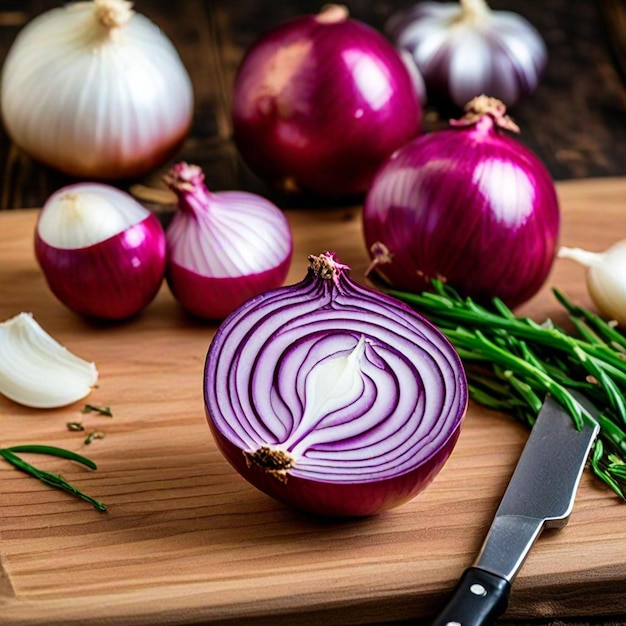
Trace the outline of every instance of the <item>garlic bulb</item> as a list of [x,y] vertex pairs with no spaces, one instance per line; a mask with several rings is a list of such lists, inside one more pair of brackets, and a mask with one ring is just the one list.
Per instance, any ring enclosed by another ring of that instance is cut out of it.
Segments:
[[500,100],[510,107],[522,97],[534,92],[547,62],[546,45],[538,32],[523,16],[507,11],[492,11],[484,0],[460,0],[460,3],[421,2],[393,15],[386,25],[387,32],[398,47],[409,51],[424,79],[429,97],[450,100],[460,107],[478,95],[487,94]]
[[559,258],[574,260],[587,268],[586,275],[586,285],[591,298],[601,313],[620,324],[621,326],[626,327],[626,240],[621,240],[603,252],[593,252],[578,248],[561,247],[558,253]]
[[0,324],[0,393],[17,403],[34,408],[52,408],[68,405],[86,396],[97,381],[98,375],[95,365],[76,356],[50,336],[34,319],[30,313],[21,313],[16,316]]
[[6,58],[1,79],[1,107],[6,129],[12,140],[26,153],[49,166],[73,176],[95,179],[117,179],[137,176],[159,165],[173,155],[188,133],[193,114],[193,92],[190,79],[172,43],[148,18],[131,10],[132,4],[124,0],[95,0],[91,2],[77,2],[47,11],[34,19],[19,33]]

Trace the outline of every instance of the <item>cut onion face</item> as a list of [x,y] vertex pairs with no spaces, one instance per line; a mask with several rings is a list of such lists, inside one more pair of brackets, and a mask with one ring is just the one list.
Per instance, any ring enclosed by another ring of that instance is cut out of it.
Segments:
[[417,495],[435,478],[454,448],[467,407],[467,384],[460,360],[454,349],[435,327],[399,301],[355,283],[332,253],[310,258],[310,269],[302,282],[255,297],[233,312],[221,325],[209,349],[205,366],[204,396],[208,421],[219,447],[232,466],[255,487],[278,500],[312,513],[337,516],[369,516],[399,505]]

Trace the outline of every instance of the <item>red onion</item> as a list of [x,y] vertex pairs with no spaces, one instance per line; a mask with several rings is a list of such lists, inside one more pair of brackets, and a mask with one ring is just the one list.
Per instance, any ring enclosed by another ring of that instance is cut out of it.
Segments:
[[165,269],[165,234],[157,218],[128,194],[114,187],[97,183],[80,183],[67,186],[54,193],[45,203],[38,217],[35,235],[35,254],[50,288],[58,299],[71,309],[84,316],[108,320],[121,320],[136,314],[153,300],[162,285]]
[[256,174],[285,191],[306,191],[328,196],[340,196],[365,192],[379,166],[393,151],[418,134],[421,123],[421,106],[414,76],[399,53],[383,35],[366,24],[349,18],[344,7],[330,5],[317,15],[300,16],[284,23],[262,36],[248,51],[237,73],[233,94],[232,111],[235,141],[245,161]]
[[392,40],[402,49],[410,53],[425,82],[429,98],[450,100],[461,107],[472,98],[487,93],[501,100],[509,107],[535,90],[547,63],[547,49],[541,35],[525,18],[515,12],[491,10],[484,0],[460,0],[460,2],[419,2],[392,15],[386,26]]
[[247,299],[269,289],[282,285],[289,269],[293,245],[291,229],[285,215],[274,204],[255,194],[237,191],[209,192],[204,183],[204,175],[198,166],[179,163],[174,166],[165,178],[167,184],[178,196],[178,209],[166,231],[168,255],[166,278],[173,295],[187,312],[205,319],[222,319]]
[[313,513],[340,516],[367,516],[398,505],[415,496],[433,480],[450,455],[457,440],[467,404],[467,383],[458,355],[439,330],[401,302],[353,282],[335,255],[327,252],[311,259],[308,274],[301,282],[262,294],[237,309],[220,325],[206,356],[204,396],[208,421],[220,449],[235,469],[256,488],[283,502]]
[[380,170],[366,198],[363,216],[365,240],[371,254],[375,271],[397,289],[416,292],[427,288],[430,277],[442,278],[463,295],[483,300],[499,297],[513,308],[529,299],[539,290],[547,277],[555,258],[559,228],[559,208],[554,184],[548,171],[534,154],[502,130],[518,129],[506,114],[502,102],[482,96],[467,104],[465,117],[450,128],[420,137],[396,152]]

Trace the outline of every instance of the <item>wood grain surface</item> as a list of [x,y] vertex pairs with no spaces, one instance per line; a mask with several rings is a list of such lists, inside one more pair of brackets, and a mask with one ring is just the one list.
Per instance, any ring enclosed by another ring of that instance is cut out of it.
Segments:
[[[432,615],[478,550],[528,433],[509,417],[471,405],[457,448],[435,482],[412,502],[377,517],[357,520],[326,520],[301,514],[266,497],[237,476],[215,447],[205,420],[202,399],[202,373],[205,355],[215,328],[184,316],[164,285],[156,300],[138,317],[125,323],[103,326],[79,318],[53,299],[33,256],[32,241],[36,210],[0,213],[0,320],[26,310],[65,347],[97,364],[101,378],[88,401],[112,407],[113,418],[81,414],[83,401],[62,409],[36,411],[0,398],[0,446],[34,443],[64,446],[92,457],[100,466],[94,472],[57,459],[36,458],[39,466],[57,472],[110,507],[104,514],[5,465],[0,466],[0,623],[4,626],[142,626],[207,624],[306,625],[420,622]],[[546,533],[538,542],[515,583],[506,620],[626,614],[626,533],[624,504],[586,472],[569,525],[562,531]],[[602,249],[626,233],[626,178],[558,183],[563,213],[562,243]],[[359,206],[331,211],[295,210],[287,212],[295,232],[295,256],[288,283],[304,276],[307,254],[333,248],[360,279],[368,262],[362,241]],[[549,281],[583,304],[589,305],[581,267],[558,260]],[[548,316],[562,323],[562,313],[547,287],[520,311],[541,320]],[[65,423],[82,419],[86,427],[103,431],[107,437],[85,446],[83,433],[69,432]]]

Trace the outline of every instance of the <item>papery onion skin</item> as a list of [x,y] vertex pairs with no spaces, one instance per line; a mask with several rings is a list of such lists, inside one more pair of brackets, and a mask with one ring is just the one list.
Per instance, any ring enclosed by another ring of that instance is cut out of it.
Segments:
[[429,101],[451,102],[461,108],[472,98],[485,93],[497,98],[510,107],[536,90],[547,66],[548,54],[546,46],[540,34],[533,25],[515,12],[490,10],[483,0],[461,0],[461,2],[438,2],[422,1],[400,10],[389,19],[385,29],[398,47],[410,53],[425,82]]
[[[334,254],[326,253],[314,258],[305,280],[255,297],[233,312],[220,326],[207,352],[204,381],[204,398],[208,424],[221,451],[238,473],[260,490],[278,500],[305,511],[326,516],[370,516],[405,503],[432,482],[449,457],[457,441],[467,406],[467,384],[460,358],[442,334],[424,318],[394,298],[352,282]],[[339,270],[328,276],[314,264],[320,259]]]
[[[74,177],[92,180],[118,180],[140,176],[168,160],[180,147],[188,134],[193,118],[193,87],[176,49],[159,28],[144,15],[132,12],[128,22],[112,28],[109,35],[97,20],[95,2],[74,2],[65,6],[51,9],[37,16],[20,31],[7,56],[2,70],[1,103],[4,125],[13,142],[24,152],[45,165]],[[110,0],[112,6],[127,4],[116,0]]]
[[117,234],[82,248],[65,248],[52,245],[45,240],[40,231],[40,223],[46,207],[64,194],[71,193],[83,193],[87,190],[103,188],[107,194],[120,195],[120,203],[136,201],[123,192],[107,185],[79,183],[59,190],[48,199],[39,216],[35,232],[35,254],[50,290],[64,304],[79,315],[96,319],[111,321],[120,321],[134,316],[154,300],[163,282],[166,264],[166,244],[164,231],[156,215],[141,207],[145,217]]
[[263,197],[247,192],[234,191],[210,192],[204,183],[204,175],[199,167],[182,162],[172,167],[165,180],[178,197],[178,209],[166,231],[168,250],[166,279],[171,292],[184,309],[195,317],[211,320],[221,320],[249,298],[283,284],[290,266],[293,247],[293,238],[288,220],[280,209]]
[[364,23],[346,17],[341,7],[331,5],[319,14],[295,17],[264,34],[247,52],[238,70],[233,90],[232,107],[234,139],[245,162],[260,178],[286,192],[302,192],[335,197],[360,194],[366,191],[376,170],[393,151],[420,132],[422,114],[417,85],[401,56],[383,35]]
[[468,112],[477,101],[488,102],[497,107],[497,113],[468,113],[465,122],[446,130],[437,131],[418,138],[395,153],[380,170],[365,200],[363,217],[364,237],[372,258],[374,271],[396,289],[418,293],[428,288],[430,278],[441,278],[462,294],[484,302],[497,296],[511,307],[519,306],[538,292],[549,274],[555,259],[560,227],[560,212],[554,183],[547,169],[533,153],[500,129],[499,125],[506,125],[503,105],[496,100],[481,97],[468,104]]

